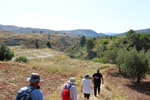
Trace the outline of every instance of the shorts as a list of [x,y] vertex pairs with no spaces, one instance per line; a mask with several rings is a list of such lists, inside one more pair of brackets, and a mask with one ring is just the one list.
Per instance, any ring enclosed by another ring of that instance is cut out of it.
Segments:
[[88,94],[84,93],[84,97],[88,99],[90,98],[90,94]]

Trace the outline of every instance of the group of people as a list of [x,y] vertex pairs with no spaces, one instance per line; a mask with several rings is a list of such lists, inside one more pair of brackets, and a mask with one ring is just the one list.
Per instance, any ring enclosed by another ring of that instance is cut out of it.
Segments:
[[[81,87],[81,91],[84,95],[84,100],[89,100],[90,96],[91,93],[92,95],[93,91],[93,86],[94,84],[94,96],[97,96],[97,91],[100,96],[100,89],[101,83],[104,84],[104,80],[102,74],[100,73],[100,69],[97,69],[97,72],[93,74],[93,76],[91,79],[90,76],[87,74],[84,75],[84,79],[82,80]],[[67,82],[69,83],[67,83],[62,86],[61,93],[61,99],[64,100],[77,100],[77,95],[76,82],[75,78],[69,78],[71,79]]]
[[[19,90],[17,96],[16,95],[16,100],[43,100],[43,94],[41,90],[40,89],[40,82],[42,82],[42,79],[40,79],[40,75],[37,73],[32,73],[30,77],[26,80],[29,81],[29,86],[24,87]],[[90,96],[93,92],[93,85],[94,87],[94,95],[97,96],[97,90],[99,95],[100,93],[100,89],[101,83],[104,84],[104,80],[102,74],[100,73],[100,69],[98,69],[96,73],[94,73],[92,78],[87,74],[84,75],[84,79],[82,80],[81,91],[84,95],[84,99],[87,100],[89,100]],[[70,78],[70,79],[67,83],[62,86],[61,93],[61,99],[64,100],[77,100],[77,94],[76,83],[77,85],[75,78]]]

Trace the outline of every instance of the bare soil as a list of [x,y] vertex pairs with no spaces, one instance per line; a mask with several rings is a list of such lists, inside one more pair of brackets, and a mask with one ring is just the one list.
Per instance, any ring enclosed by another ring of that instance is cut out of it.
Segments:
[[31,73],[36,72],[40,74],[42,79],[43,77],[44,79],[44,80],[41,84],[41,89],[43,92],[44,96],[44,100],[49,100],[49,96],[53,93],[60,84],[66,80],[64,79],[68,79],[67,76],[53,74],[40,71],[39,72],[36,68],[32,68],[31,66],[24,64],[15,63],[11,62],[0,62],[0,100],[14,100],[17,94],[17,91],[21,88],[28,85],[28,82],[26,80],[30,75]]
[[148,77],[142,81],[140,82],[142,83],[137,83],[132,80],[131,80],[126,76],[119,73],[118,74],[118,70],[117,68],[113,68],[113,69],[107,71],[107,76],[105,78],[106,81],[112,85],[113,89],[115,89],[120,92],[122,96],[126,96],[129,100],[150,100],[150,78]]

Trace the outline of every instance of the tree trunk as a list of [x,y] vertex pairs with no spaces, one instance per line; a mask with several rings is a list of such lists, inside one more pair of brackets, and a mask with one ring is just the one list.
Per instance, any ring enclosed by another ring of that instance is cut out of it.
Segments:
[[121,67],[119,65],[119,73],[121,73]]
[[138,77],[136,82],[138,82],[139,83],[141,79],[139,78],[141,77]]

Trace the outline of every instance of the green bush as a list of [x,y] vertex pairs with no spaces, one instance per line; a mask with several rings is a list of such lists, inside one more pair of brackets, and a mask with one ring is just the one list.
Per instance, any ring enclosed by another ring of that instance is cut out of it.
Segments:
[[116,48],[115,48],[111,50],[106,50],[104,53],[104,62],[107,63],[116,64],[117,53],[118,49]]
[[28,61],[28,60],[25,56],[21,56],[19,57],[18,57],[14,60],[17,62],[22,62],[27,63]]
[[90,52],[94,47],[94,43],[92,39],[88,39],[86,43],[86,48],[87,52]]
[[125,63],[121,64],[121,70],[126,73],[129,77],[137,81],[138,82],[140,82],[144,77],[145,79],[146,75],[150,70],[149,63],[149,59],[146,53],[144,51],[146,50],[142,50],[138,52],[135,48],[133,48],[129,51],[124,53],[123,59],[124,58],[123,62]]
[[10,60],[14,57],[14,53],[4,44],[1,44],[0,47],[0,60],[2,61],[6,60]]
[[103,63],[104,63],[104,58],[93,58],[92,60],[96,62]]

